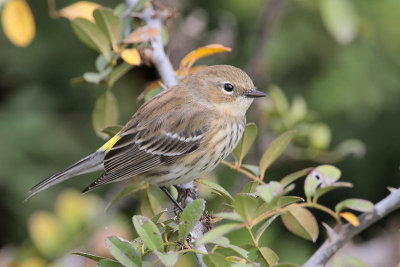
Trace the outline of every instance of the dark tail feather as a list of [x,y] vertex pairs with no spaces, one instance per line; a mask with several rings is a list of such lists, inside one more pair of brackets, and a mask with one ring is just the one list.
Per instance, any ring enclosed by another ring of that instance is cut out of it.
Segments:
[[72,165],[61,171],[42,181],[30,189],[28,197],[24,200],[26,201],[30,198],[43,190],[75,176],[96,171],[104,169],[103,164],[105,153],[104,151],[97,151],[91,154]]

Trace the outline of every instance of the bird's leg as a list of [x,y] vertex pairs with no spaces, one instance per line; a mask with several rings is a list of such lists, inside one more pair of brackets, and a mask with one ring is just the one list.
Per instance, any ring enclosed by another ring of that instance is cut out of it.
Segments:
[[194,200],[198,198],[197,192],[197,188],[194,186],[193,182],[186,184],[182,184],[178,186],[174,186],[177,188],[178,194],[178,202],[182,203],[182,204],[184,207],[190,203]]
[[178,203],[178,202],[171,194],[168,189],[164,186],[160,186],[160,188],[168,197],[178,209],[182,212],[183,210],[182,206]]

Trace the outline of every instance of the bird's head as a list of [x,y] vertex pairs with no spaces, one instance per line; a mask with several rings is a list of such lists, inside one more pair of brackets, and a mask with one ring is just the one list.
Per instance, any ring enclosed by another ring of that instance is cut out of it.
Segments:
[[227,65],[216,65],[206,67],[191,76],[188,81],[190,88],[196,96],[200,104],[205,104],[213,107],[225,113],[230,113],[240,115],[244,115],[247,110],[255,98],[267,96],[266,94],[257,90],[256,89],[250,77],[245,72],[238,68]]

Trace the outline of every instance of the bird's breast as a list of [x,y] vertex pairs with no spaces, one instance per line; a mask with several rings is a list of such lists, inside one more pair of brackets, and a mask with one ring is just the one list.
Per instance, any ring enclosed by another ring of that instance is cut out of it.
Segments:
[[231,121],[223,121],[208,132],[198,149],[190,153],[180,157],[171,165],[165,166],[161,166],[149,172],[146,179],[151,183],[165,186],[187,183],[202,175],[209,173],[221,162],[221,160],[227,157],[237,145],[244,131],[245,125],[245,120],[233,120]]

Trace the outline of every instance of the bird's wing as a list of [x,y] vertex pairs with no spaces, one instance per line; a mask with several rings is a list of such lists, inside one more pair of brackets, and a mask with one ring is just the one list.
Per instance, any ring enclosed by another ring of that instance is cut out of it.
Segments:
[[100,185],[130,178],[150,170],[160,165],[166,164],[173,161],[177,157],[192,152],[197,149],[209,128],[205,122],[199,125],[199,118],[204,116],[203,112],[199,110],[193,109],[188,112],[183,112],[178,108],[177,110],[161,115],[156,120],[143,120],[133,117],[133,121],[137,120],[137,123],[130,123],[120,132],[120,138],[108,152],[104,159],[104,174],[83,191],[86,192]]

